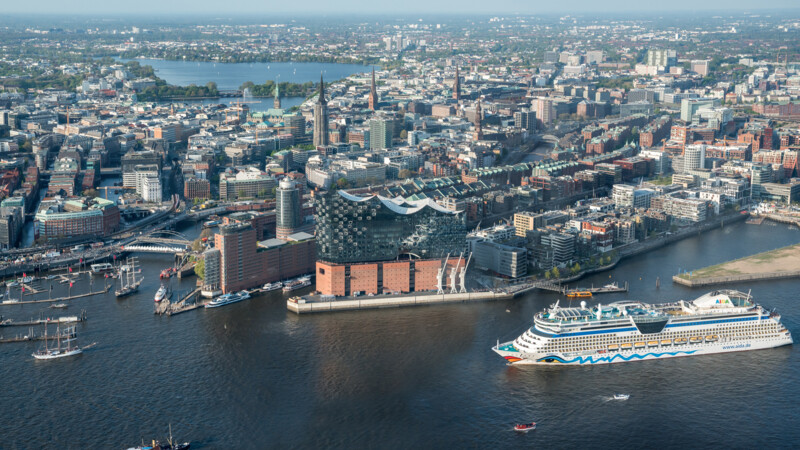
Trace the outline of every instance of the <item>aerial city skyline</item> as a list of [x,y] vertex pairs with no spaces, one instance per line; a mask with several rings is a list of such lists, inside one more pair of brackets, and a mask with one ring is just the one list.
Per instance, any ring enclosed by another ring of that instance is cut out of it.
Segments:
[[[447,1],[385,5],[352,1],[295,5],[233,1],[224,13],[208,2],[115,4],[91,2],[71,8],[46,0],[37,9],[13,4],[0,31],[0,284],[0,348],[8,419],[0,427],[0,448],[266,448],[479,447],[639,448],[657,427],[664,429],[662,447],[789,447],[800,438],[793,424],[800,364],[791,334],[800,324],[796,300],[800,259],[800,12],[790,2],[690,4],[642,5],[624,1],[538,5],[514,1],[469,5]],[[155,20],[140,14],[153,8],[162,12]]]

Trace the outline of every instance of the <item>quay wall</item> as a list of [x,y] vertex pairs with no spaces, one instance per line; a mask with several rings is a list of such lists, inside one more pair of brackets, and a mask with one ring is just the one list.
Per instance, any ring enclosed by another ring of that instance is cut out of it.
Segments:
[[800,271],[784,271],[780,272],[763,273],[747,274],[742,274],[717,277],[711,277],[688,279],[675,275],[673,277],[673,282],[689,287],[698,287],[717,284],[725,284],[735,282],[769,280],[791,278],[795,278],[800,277]]
[[346,299],[326,301],[319,301],[294,298],[287,300],[287,309],[298,314],[317,312],[327,312],[351,310],[390,308],[446,303],[488,301],[513,298],[513,294],[502,292],[474,292],[472,293],[440,294],[414,295],[403,295],[384,297],[369,297],[354,299]]

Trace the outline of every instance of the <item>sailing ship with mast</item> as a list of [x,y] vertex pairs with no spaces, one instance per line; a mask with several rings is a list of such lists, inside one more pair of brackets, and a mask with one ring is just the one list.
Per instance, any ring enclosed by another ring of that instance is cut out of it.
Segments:
[[77,335],[75,326],[70,326],[65,329],[63,333],[57,327],[56,338],[56,347],[48,347],[47,326],[45,330],[44,348],[37,351],[31,355],[37,359],[44,360],[60,358],[79,354],[84,351],[74,343]]
[[120,298],[137,292],[143,278],[137,279],[137,274],[141,273],[141,270],[137,270],[136,265],[137,261],[135,257],[127,258],[126,265],[122,268],[119,279],[120,279],[120,288],[114,291],[117,298]]

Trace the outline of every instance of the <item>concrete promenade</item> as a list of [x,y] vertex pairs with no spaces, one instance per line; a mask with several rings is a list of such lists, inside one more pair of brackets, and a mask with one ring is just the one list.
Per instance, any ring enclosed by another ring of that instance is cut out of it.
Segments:
[[327,312],[351,310],[372,309],[391,308],[437,304],[489,301],[514,298],[514,293],[489,291],[487,292],[477,292],[448,294],[418,293],[420,294],[368,296],[361,297],[323,300],[315,296],[293,297],[287,300],[287,309],[298,314],[318,312]]

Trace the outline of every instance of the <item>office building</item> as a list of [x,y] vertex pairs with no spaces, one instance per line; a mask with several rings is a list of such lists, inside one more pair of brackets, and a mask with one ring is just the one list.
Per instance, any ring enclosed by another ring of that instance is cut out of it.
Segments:
[[263,282],[262,270],[263,266],[257,254],[256,232],[250,224],[236,224],[220,227],[219,233],[215,234],[215,248],[220,251],[220,289],[225,293],[247,289],[257,286]]
[[158,175],[147,175],[142,177],[141,186],[141,191],[136,190],[141,196],[144,202],[155,203],[160,203],[162,200],[162,189],[161,180]]
[[279,184],[276,190],[276,235],[279,240],[297,232],[303,223],[301,197],[300,190],[295,182],[284,178]]
[[680,118],[685,122],[692,122],[693,118],[699,109],[706,107],[713,107],[721,105],[719,99],[713,98],[685,98],[681,100],[681,109]]
[[297,113],[298,114],[288,114],[283,116],[284,132],[291,134],[293,142],[296,145],[306,143],[306,120],[301,114]]
[[4,206],[0,207],[0,249],[7,250],[16,247],[21,237],[24,224],[24,219],[23,208],[20,206]]
[[97,236],[104,236],[110,234],[119,228],[120,214],[118,207],[114,202],[100,198],[71,198],[66,200],[61,198],[43,199],[34,219],[38,222],[38,234],[46,239],[93,235]]
[[221,253],[219,249],[215,248],[205,250],[203,253],[204,269],[204,274],[202,290],[208,292],[207,296],[212,296],[221,292]]
[[236,200],[246,198],[263,198],[272,193],[272,189],[276,187],[276,181],[272,176],[253,167],[240,171],[235,174],[227,172],[220,175],[219,190],[219,194],[220,200]]
[[394,132],[394,120],[390,118],[375,118],[370,120],[370,131],[369,129],[370,144],[369,148],[374,150],[379,149],[392,148],[392,139]]
[[655,66],[666,69],[677,64],[677,53],[675,50],[655,49],[649,49],[646,55],[646,65],[651,66]]
[[526,109],[527,110],[516,111],[514,114],[514,124],[516,128],[525,130],[530,131],[535,131],[536,127],[536,117],[535,113],[531,111]]
[[209,180],[193,176],[189,176],[184,181],[184,196],[187,200],[202,199],[207,199],[211,198],[210,188],[210,184]]
[[476,267],[485,270],[510,278],[518,278],[526,275],[528,267],[527,252],[527,248],[515,247],[486,240],[482,240],[473,244],[473,256]]
[[685,146],[683,157],[683,164],[682,173],[687,173],[691,170],[705,168],[705,162],[706,144],[694,144]]

